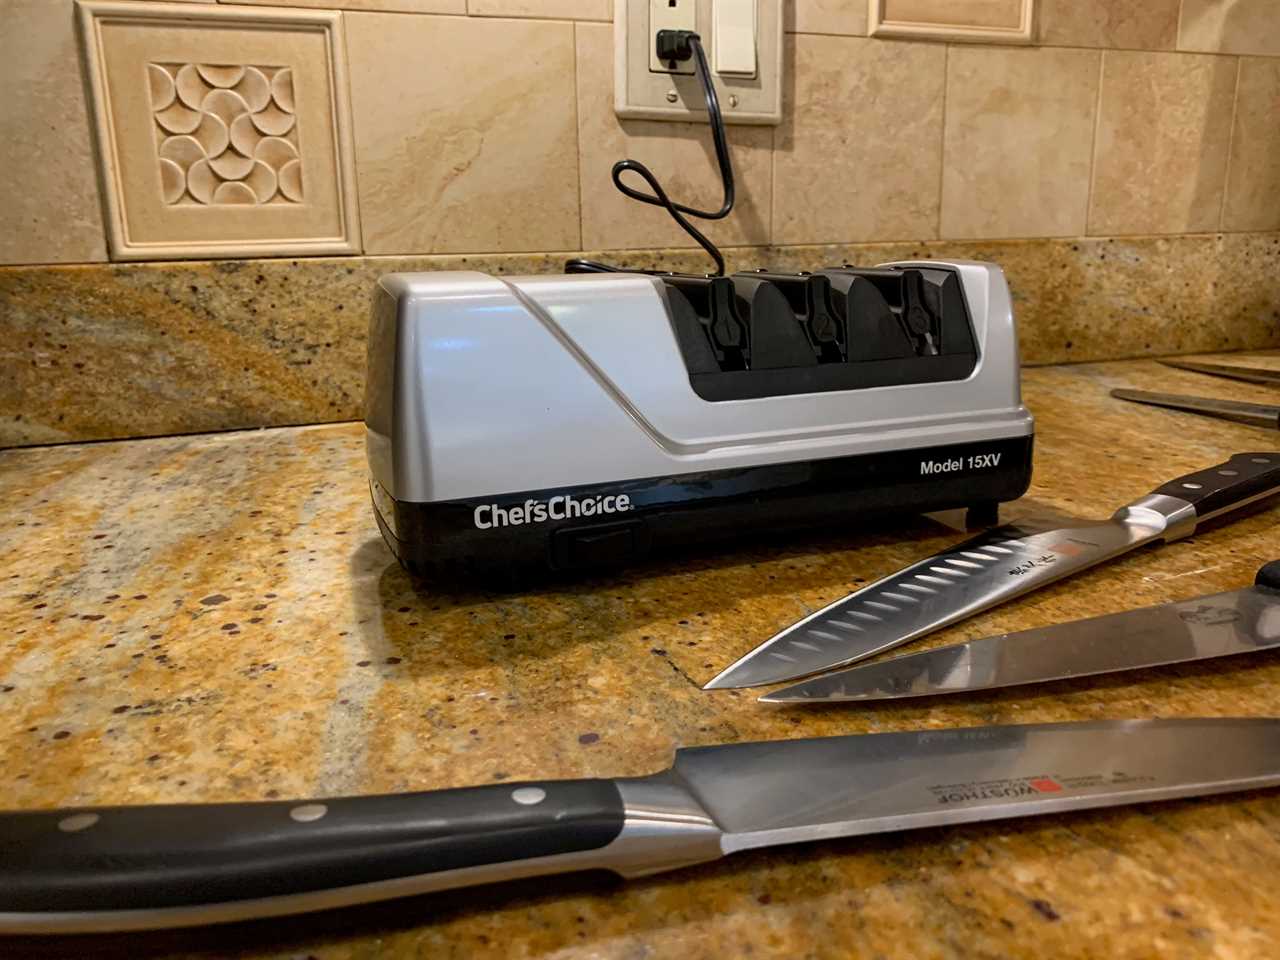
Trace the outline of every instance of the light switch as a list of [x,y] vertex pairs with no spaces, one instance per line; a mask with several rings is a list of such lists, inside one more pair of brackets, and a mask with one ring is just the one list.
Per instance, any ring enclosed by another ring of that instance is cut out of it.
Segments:
[[710,73],[726,124],[778,124],[782,118],[782,88],[784,43],[783,14],[784,0],[614,0],[614,110],[621,118],[706,123],[708,119],[703,89],[692,59],[671,64],[656,61],[656,33],[663,29],[694,29],[702,39]]
[[753,77],[756,73],[756,10],[757,0],[713,0],[713,71],[719,74]]

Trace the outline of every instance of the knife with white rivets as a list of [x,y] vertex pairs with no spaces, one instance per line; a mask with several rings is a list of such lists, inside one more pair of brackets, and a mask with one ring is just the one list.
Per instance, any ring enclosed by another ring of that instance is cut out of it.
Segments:
[[1102,562],[1156,541],[1168,542],[1191,535],[1200,524],[1280,491],[1280,452],[1239,453],[1222,464],[1172,480],[1150,494],[1119,509],[1109,520],[1038,533],[1019,526],[1003,526],[864,587],[782,630],[716,676],[704,689],[760,686],[795,679],[851,665]]
[[754,848],[1280,786],[1280,718],[1109,720],[1105,721],[947,729],[710,746],[678,750],[671,768],[647,777],[506,784],[409,794],[272,802],[87,808],[0,813],[0,933],[54,934],[159,929],[302,913],[495,881],[595,869],[632,877],[678,868]]

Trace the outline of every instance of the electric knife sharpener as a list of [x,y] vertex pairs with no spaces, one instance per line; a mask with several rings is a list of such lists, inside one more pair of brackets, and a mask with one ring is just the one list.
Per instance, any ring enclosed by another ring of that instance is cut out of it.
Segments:
[[404,273],[383,276],[375,291],[369,340],[366,422],[372,497],[380,529],[397,557],[410,572],[547,569],[565,571],[614,566],[686,544],[840,523],[860,515],[993,506],[1023,495],[1030,481],[1034,421],[1020,399],[1019,360],[1009,291],[1001,269],[986,263],[911,261],[864,269],[846,267],[794,274],[759,271],[716,277],[637,273],[597,273],[499,278],[474,272]]

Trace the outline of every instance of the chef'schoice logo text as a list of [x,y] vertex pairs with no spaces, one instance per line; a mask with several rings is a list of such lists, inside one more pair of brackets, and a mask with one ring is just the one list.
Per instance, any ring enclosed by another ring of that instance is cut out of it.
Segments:
[[478,505],[473,512],[473,520],[476,528],[483,530],[556,520],[573,519],[627,512],[633,509],[629,496],[625,494],[589,497],[579,499],[567,495],[557,496],[545,501],[529,500],[505,508],[493,503]]

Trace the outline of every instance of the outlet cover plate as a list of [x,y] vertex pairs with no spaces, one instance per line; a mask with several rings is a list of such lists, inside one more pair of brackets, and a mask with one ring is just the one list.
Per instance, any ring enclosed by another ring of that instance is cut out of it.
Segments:
[[[701,88],[697,76],[650,71],[650,0],[615,0],[614,31],[615,57],[615,112],[620,118],[699,122],[709,121]],[[782,118],[783,22],[782,0],[757,0],[757,74],[753,77],[716,74],[712,65],[712,78],[726,124],[778,125]],[[697,0],[697,28],[710,62],[714,45],[712,33],[714,0]]]

